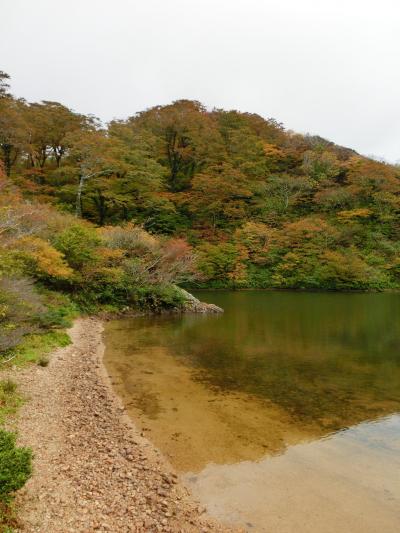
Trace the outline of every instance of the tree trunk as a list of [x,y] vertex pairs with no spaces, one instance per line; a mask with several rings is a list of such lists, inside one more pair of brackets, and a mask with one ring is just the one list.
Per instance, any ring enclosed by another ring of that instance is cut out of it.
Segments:
[[105,221],[107,212],[106,200],[99,189],[97,192],[97,198],[94,199],[94,202],[97,208],[98,212],[98,222],[99,226],[104,226]]
[[85,170],[81,170],[81,175],[80,173],[76,197],[76,209],[75,214],[77,218],[82,218],[82,195],[85,182],[89,179],[103,174],[103,172],[96,172],[89,174],[85,174]]
[[64,153],[64,149],[61,147],[54,146],[52,147],[54,156],[56,163],[57,168],[60,168],[60,165],[62,157]]
[[48,156],[46,151],[47,149],[47,147],[45,146],[41,148],[40,153],[39,162],[39,166],[41,169],[44,168],[46,161]]
[[3,144],[2,146],[4,157],[4,165],[7,178],[8,177],[10,177],[11,173],[12,164],[11,159],[11,152],[12,146],[9,144]]
[[76,210],[75,214],[77,218],[82,218],[82,193],[86,177],[82,175],[79,178],[79,180],[76,198]]

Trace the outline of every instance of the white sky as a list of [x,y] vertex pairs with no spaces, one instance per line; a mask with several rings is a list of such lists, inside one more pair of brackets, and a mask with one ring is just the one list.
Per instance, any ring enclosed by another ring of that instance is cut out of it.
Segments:
[[148,107],[183,98],[196,99],[208,106],[253,112],[282,121],[287,128],[320,135],[368,155],[374,155],[394,162],[400,160],[400,0],[57,0],[0,0],[0,68],[11,74],[13,93],[30,101],[45,99],[59,101],[80,112],[92,113],[106,121],[115,117],[124,118]]

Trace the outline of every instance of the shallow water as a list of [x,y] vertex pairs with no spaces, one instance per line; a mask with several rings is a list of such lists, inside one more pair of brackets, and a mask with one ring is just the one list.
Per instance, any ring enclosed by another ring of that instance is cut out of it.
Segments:
[[108,322],[105,333],[106,348],[105,361],[116,388],[136,422],[169,459],[197,498],[220,520],[241,525],[250,531],[305,532],[399,532],[400,523],[400,294],[332,294],[247,291],[243,292],[203,292],[199,297],[224,307],[225,315],[144,317]]

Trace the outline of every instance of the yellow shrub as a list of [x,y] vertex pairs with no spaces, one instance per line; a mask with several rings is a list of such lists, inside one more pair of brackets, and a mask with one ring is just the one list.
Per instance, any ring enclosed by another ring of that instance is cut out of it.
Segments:
[[65,262],[63,254],[57,250],[46,241],[38,237],[28,236],[18,241],[18,247],[24,251],[35,263],[37,270],[41,273],[51,277],[60,278],[68,278],[72,276],[73,271]]

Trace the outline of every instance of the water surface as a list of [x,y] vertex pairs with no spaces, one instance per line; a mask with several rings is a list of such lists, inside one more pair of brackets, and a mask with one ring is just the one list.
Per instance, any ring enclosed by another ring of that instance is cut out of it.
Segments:
[[400,525],[400,294],[336,294],[246,291],[242,292],[204,292],[199,296],[226,309],[224,315],[143,317],[114,321],[107,324],[105,361],[117,389],[137,424],[166,455],[199,500],[220,520],[241,525],[250,531],[311,532],[349,531],[356,533],[377,531],[398,532]]

